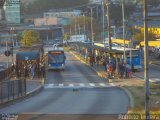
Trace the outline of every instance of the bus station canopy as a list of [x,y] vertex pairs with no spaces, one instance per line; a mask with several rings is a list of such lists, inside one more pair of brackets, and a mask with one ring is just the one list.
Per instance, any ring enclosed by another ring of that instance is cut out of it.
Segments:
[[[153,47],[160,47],[160,41],[148,41],[148,46]],[[144,41],[140,42],[140,45],[143,46],[144,46]]]
[[115,50],[116,49],[109,50],[108,48],[104,48],[99,46],[94,45],[93,48],[91,43],[89,44],[84,43],[80,42],[79,43],[75,43],[79,46],[83,46],[84,47],[91,48],[105,52],[113,54],[123,54],[123,51]]
[[[112,39],[112,43],[123,44],[124,44],[124,40],[122,39]],[[129,44],[130,42],[130,40],[125,40],[125,44]]]
[[29,52],[18,52],[16,55],[16,60],[36,60],[40,58],[40,56],[39,52],[35,52],[31,51]]

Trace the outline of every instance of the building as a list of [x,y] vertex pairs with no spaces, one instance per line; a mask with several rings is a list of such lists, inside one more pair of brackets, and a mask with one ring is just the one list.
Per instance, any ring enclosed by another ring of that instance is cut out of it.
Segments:
[[44,18],[55,17],[62,17],[69,18],[75,16],[80,16],[81,14],[81,10],[77,10],[73,9],[75,10],[71,9],[53,9],[55,10],[51,10],[47,12],[44,12],[43,15]]
[[43,26],[56,25],[58,24],[58,18],[56,17],[52,17],[54,18],[38,18],[34,19],[34,24],[36,27],[39,26]]
[[3,7],[4,9],[5,19],[8,25],[9,24],[20,24],[20,4],[19,0],[14,0],[8,1],[6,0]]

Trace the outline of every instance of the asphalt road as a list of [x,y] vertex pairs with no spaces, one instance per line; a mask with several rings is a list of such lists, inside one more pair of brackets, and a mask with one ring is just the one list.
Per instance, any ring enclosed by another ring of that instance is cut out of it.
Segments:
[[35,113],[44,114],[80,114],[78,115],[87,114],[101,114],[99,115],[108,114],[115,114],[126,113],[129,105],[129,99],[127,95],[122,89],[114,87],[109,86],[105,81],[98,77],[94,71],[90,68],[82,64],[74,58],[71,54],[67,53],[67,65],[65,70],[63,71],[51,71],[47,72],[47,76],[44,87],[43,91],[41,92],[37,95],[20,102],[14,104],[0,109],[0,113],[24,113],[31,114]]
[[[160,76],[159,72],[160,70],[160,66],[152,64],[149,64],[149,79],[151,80],[155,80],[156,82],[156,78],[159,82],[160,80]],[[144,69],[142,69],[134,73],[137,77],[144,79]]]

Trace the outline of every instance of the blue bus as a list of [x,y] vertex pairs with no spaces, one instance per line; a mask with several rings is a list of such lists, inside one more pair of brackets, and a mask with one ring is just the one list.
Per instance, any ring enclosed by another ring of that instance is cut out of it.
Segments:
[[57,70],[55,69],[60,70],[64,70],[65,68],[66,55],[65,54],[63,49],[56,49],[48,51],[48,70],[52,70],[50,69]]
[[141,61],[141,53],[139,49],[130,49],[132,50],[127,50],[126,53],[126,57],[127,61],[126,59],[128,65],[132,66],[131,65],[131,61],[132,62],[133,68],[137,70],[137,69],[141,69],[142,68]]
[[[133,67],[133,68],[137,70],[137,69],[141,69],[142,68],[141,61],[141,51],[138,49],[129,48],[125,48],[126,59],[126,63],[131,67],[131,63]],[[117,48],[117,50],[124,51],[124,49],[122,46],[121,48]]]

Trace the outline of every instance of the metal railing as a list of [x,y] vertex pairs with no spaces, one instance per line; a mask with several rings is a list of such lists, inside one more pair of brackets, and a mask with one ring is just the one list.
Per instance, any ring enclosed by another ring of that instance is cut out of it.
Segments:
[[8,101],[13,100],[15,99],[26,95],[26,81],[25,79],[22,79],[18,80],[6,81],[0,82],[0,104],[4,103]]

